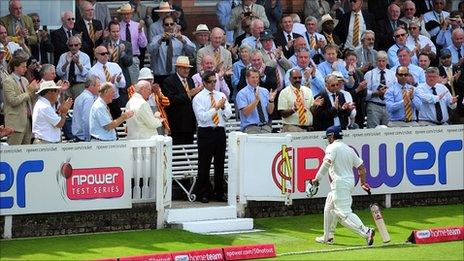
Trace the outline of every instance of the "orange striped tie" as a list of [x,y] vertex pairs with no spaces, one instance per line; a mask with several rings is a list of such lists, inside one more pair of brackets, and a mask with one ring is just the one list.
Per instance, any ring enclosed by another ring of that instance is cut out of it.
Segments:
[[107,82],[110,82],[110,78],[111,78],[110,74],[106,66],[107,65],[103,65],[103,69],[105,76]]
[[135,93],[135,87],[132,85],[127,88],[128,98],[130,99]]
[[360,21],[359,14],[355,14],[355,18],[353,26],[353,36],[352,43],[354,47],[357,47],[359,45],[360,29]]
[[296,98],[297,105],[297,109],[299,121],[299,125],[305,125],[307,121],[306,112],[306,108],[305,110],[302,96],[301,91],[300,89],[295,89],[294,91]]
[[5,56],[5,60],[7,61],[11,61],[12,57],[12,55],[8,48],[6,47],[8,46],[4,46]]
[[310,38],[310,47],[311,49],[315,49],[316,47],[316,41],[314,35],[311,35]]
[[95,34],[91,20],[88,24],[89,26],[89,36],[92,41],[93,43],[94,41]]
[[332,34],[327,34],[326,37],[329,44],[334,44],[334,42]]
[[119,58],[118,52],[118,48],[119,47],[115,46],[113,51],[111,55],[111,60],[116,63],[118,62]]
[[[213,123],[217,126],[218,125],[220,120],[219,121],[219,116],[217,112],[217,111],[213,114],[212,119]],[[211,108],[215,108],[216,104],[216,101],[215,101],[213,92],[211,92],[210,95],[211,104]]]
[[405,109],[405,121],[408,122],[409,122],[413,120],[413,112],[411,104],[411,100],[407,97],[406,92],[407,94],[407,90],[404,88],[402,92],[403,101]]
[[183,86],[189,98],[191,99],[190,93],[189,91],[189,87],[186,79],[184,78],[182,81]]
[[215,51],[214,49],[214,58],[217,66],[221,61],[221,58],[219,49],[218,47]]

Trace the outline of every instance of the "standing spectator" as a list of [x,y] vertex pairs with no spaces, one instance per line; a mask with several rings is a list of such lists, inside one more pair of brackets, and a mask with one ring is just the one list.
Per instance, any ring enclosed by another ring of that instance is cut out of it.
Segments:
[[407,83],[407,78],[409,75],[408,67],[400,66],[396,68],[396,75],[398,82],[393,83],[388,89],[385,95],[385,99],[386,107],[390,117],[388,127],[398,127],[417,126],[417,110],[421,107],[421,102],[419,97],[413,87]]
[[284,14],[281,19],[281,30],[277,31],[274,35],[274,39],[276,47],[281,47],[284,55],[287,58],[291,57],[295,52],[294,45],[295,38],[300,37],[301,37],[301,35],[294,32],[293,31],[293,21],[290,15],[288,14]]
[[202,70],[201,63],[202,57],[207,54],[211,55],[214,59],[217,65],[218,64],[222,63],[222,65],[226,70],[226,71],[232,68],[232,59],[230,51],[223,47],[222,43],[224,36],[224,31],[217,27],[212,29],[211,36],[211,43],[208,45],[198,50],[196,63],[197,65],[197,71]]
[[334,45],[326,45],[324,48],[324,57],[325,61],[324,61],[317,66],[323,77],[324,77],[330,74],[334,71],[338,71],[341,72],[345,80],[349,79],[348,78],[348,72],[343,64],[343,61],[337,57],[339,52],[338,46]]
[[[267,89],[268,91],[277,89],[277,77],[275,68],[273,68],[264,64],[262,55],[259,50],[253,50],[251,54],[251,67],[256,70],[259,74],[259,80],[258,85],[263,88]],[[237,86],[237,90],[239,91],[248,85],[249,85],[248,81],[248,77],[246,77],[246,70],[249,68],[244,68],[241,73],[241,77],[239,82]]]
[[126,109],[134,111],[134,117],[127,120],[127,139],[132,140],[148,139],[157,134],[157,128],[161,127],[161,116],[160,112],[153,113],[148,102],[147,101],[150,96],[151,92],[151,85],[148,81],[142,80],[135,85],[135,92],[126,105]]
[[444,48],[451,45],[452,43],[452,32],[456,29],[462,28],[464,25],[462,20],[461,17],[457,11],[450,12],[450,16],[441,27],[441,28],[437,36],[436,43],[438,45]]
[[430,39],[434,42],[436,42],[436,38],[440,30],[441,24],[442,26],[445,22],[446,18],[448,18],[450,14],[446,11],[444,11],[445,5],[445,0],[432,0],[433,4],[433,10],[432,10],[428,12],[423,15],[423,18],[425,25],[426,30],[429,32],[431,38]]
[[348,92],[351,98],[354,103],[356,108],[352,111],[352,115],[355,114],[354,121],[351,122],[350,126],[354,126],[353,122],[355,122],[358,128],[364,128],[364,125],[366,113],[366,108],[365,101],[367,93],[367,88],[366,90],[367,82],[364,78],[364,75],[360,69],[356,67],[357,61],[358,59],[356,53],[351,51],[345,51],[345,62],[349,77],[346,84],[344,80],[339,77],[343,78],[342,74],[338,71],[339,81],[343,81],[344,87],[342,85],[340,90]]
[[[404,16],[399,19],[407,24],[407,28],[409,28],[409,24],[413,19],[417,19],[417,17],[415,17],[416,13],[416,6],[414,2],[409,0],[408,0],[404,2],[403,7],[403,14]],[[419,17],[420,27],[420,34],[426,37],[430,38],[429,34],[425,28],[425,24],[423,19]]]
[[190,68],[192,67],[189,63],[188,57],[184,56],[178,56],[176,63],[176,73],[172,74],[165,79],[162,86],[163,93],[168,97],[171,104],[166,110],[171,130],[171,135],[174,145],[181,144],[193,144],[193,139],[197,124],[193,110],[191,100],[202,88],[201,86],[197,87],[194,87],[194,82],[189,76]]
[[93,104],[98,97],[98,91],[100,87],[100,81],[98,77],[93,75],[94,76],[90,76],[86,79],[84,91],[75,99],[73,110],[72,125],[72,133],[74,136],[74,141],[78,142],[83,141],[90,141],[91,137],[90,136],[89,120],[90,116],[90,110]]
[[259,86],[260,76],[260,72],[253,68],[246,70],[247,85],[243,89],[239,91],[236,97],[236,104],[237,108],[240,112],[240,126],[242,131],[249,134],[267,133],[271,133],[272,129],[270,125],[270,115],[274,110],[274,103],[276,92],[272,90],[270,92],[265,88]]
[[91,3],[87,1],[82,1],[79,8],[82,18],[76,21],[75,25],[75,29],[82,35],[81,39],[82,43],[82,51],[86,53],[90,58],[91,64],[94,60],[94,51],[95,47],[99,46],[102,42],[103,29],[102,24],[99,20],[94,19],[94,9]]
[[388,90],[388,86],[391,86],[396,80],[394,72],[386,68],[387,62],[387,54],[383,51],[379,51],[377,58],[377,67],[369,71],[365,74],[364,78],[367,82],[367,94],[366,99],[367,105],[366,109],[367,121],[367,128],[374,128],[379,125],[387,125],[389,121],[389,117],[388,113],[386,109],[385,100],[384,94]]
[[323,16],[321,22],[320,20],[319,26],[321,29],[321,33],[325,38],[327,40],[327,44],[334,44],[339,46],[342,44],[338,36],[333,33],[336,25],[338,24],[338,20],[334,20],[329,14],[327,14]]
[[117,134],[115,129],[119,126],[125,121],[130,118],[134,115],[133,111],[128,110],[123,113],[117,118],[113,120],[113,119],[108,109],[108,104],[113,102],[113,98],[115,94],[115,88],[112,83],[106,82],[98,88],[99,96],[95,101],[92,106],[90,110],[90,114],[89,125],[90,130],[91,140],[104,141],[113,141],[117,140]]
[[19,42],[24,41],[26,45],[33,45],[38,43],[36,32],[34,29],[32,20],[29,16],[23,15],[22,10],[22,4],[20,0],[10,0],[9,3],[9,14],[0,18],[0,24],[6,28],[8,36],[12,37],[12,41]]
[[266,15],[264,7],[258,4],[254,4],[252,0],[242,0],[242,4],[232,9],[232,13],[227,27],[228,30],[234,30],[234,39],[244,32],[241,26],[243,20],[252,18],[250,19],[258,18],[262,20],[265,28],[269,27],[269,22]]
[[268,0],[270,1],[264,0],[257,0],[256,3],[261,5],[264,6],[267,19],[269,20],[269,25],[267,28],[273,33],[277,32],[277,26],[281,19],[282,15],[282,7],[280,1],[281,0]]
[[[157,14],[158,18],[155,20],[152,21],[154,22],[150,25],[149,29],[149,33],[148,35],[149,39],[151,39],[156,36],[160,34],[163,34],[164,30],[163,22],[165,17],[170,15],[172,19],[173,18],[171,14],[174,10],[170,8],[169,4],[165,2],[161,2],[158,9],[153,9],[152,12]],[[179,24],[175,24],[176,27]]]
[[211,33],[207,25],[205,24],[199,24],[196,28],[196,29],[193,33],[195,40],[194,38],[194,43],[197,51],[202,48],[209,44],[210,40],[210,35]]
[[234,42],[234,34],[233,30],[227,30],[227,26],[229,22],[231,16],[232,10],[232,5],[234,5],[234,0],[220,0],[216,5],[216,15],[219,22],[220,27],[226,32],[226,43],[230,45]]
[[117,11],[122,17],[122,20],[119,25],[123,30],[119,32],[120,39],[127,42],[131,44],[130,48],[132,53],[132,64],[128,68],[130,79],[126,79],[127,83],[131,82],[134,86],[137,82],[140,65],[140,61],[138,56],[140,55],[140,48],[145,48],[148,44],[146,36],[143,30],[144,25],[132,20],[132,16],[133,10],[131,5],[127,3],[122,5]]
[[[152,19],[154,23],[163,18],[160,15],[160,14],[162,10],[172,10],[171,16],[173,17],[175,23],[181,27],[181,31],[186,31],[187,29],[187,22],[185,18],[183,9],[178,6],[173,4],[171,0],[165,0],[167,1],[162,1],[157,8],[153,8],[152,13]],[[153,34],[152,37],[154,36]]]
[[[0,125],[3,126],[4,124],[4,110],[3,112],[4,103],[3,80],[7,78],[8,76],[8,69],[7,67],[8,65],[4,59],[5,58],[6,48],[0,42]],[[8,134],[9,135],[4,135],[6,136],[10,135]]]
[[448,51],[449,49],[451,53],[452,63],[454,65],[460,65],[464,62],[462,62],[462,58],[464,57],[464,50],[463,46],[464,40],[464,30],[460,28],[453,30],[452,37],[452,44],[447,47]]
[[[151,8],[148,8],[145,4],[141,4],[141,0],[129,0],[129,2],[132,6],[134,10],[132,17],[132,20],[142,25],[143,31],[149,42],[149,40],[148,35],[150,26],[153,22],[150,15],[151,11]],[[146,51],[146,47],[142,48],[140,48],[140,53],[139,57],[140,63],[140,68],[141,70],[144,66],[145,57]]]
[[173,18],[170,16],[163,17],[164,33],[159,35],[154,36],[148,47],[148,51],[151,56],[151,67],[155,76],[155,82],[161,85],[164,79],[175,72],[174,63],[178,57],[192,55],[195,49],[194,44],[185,36],[179,32],[175,32],[174,29],[175,24]]
[[73,101],[69,97],[65,102],[61,104],[58,114],[55,110],[54,104],[58,101],[60,86],[56,86],[55,81],[44,81],[40,84],[40,88],[36,93],[40,96],[35,104],[32,115],[32,132],[35,138],[34,140],[34,144],[38,144],[57,143],[61,141],[61,128],[65,125],[66,117],[68,111],[72,105]]
[[302,75],[300,71],[296,69],[290,69],[290,79],[291,85],[283,89],[280,93],[278,99],[278,108],[279,112],[282,117],[283,126],[282,128],[282,132],[302,132],[312,130],[313,122],[313,115],[315,112],[316,107],[321,105],[323,101],[323,97],[316,100],[313,99],[313,95],[310,88],[301,85],[302,81]]
[[[192,76],[195,86],[204,86],[204,84],[202,80],[203,76],[204,73],[208,71],[215,71],[216,65],[213,58],[209,55],[204,55],[202,61],[202,65],[203,71],[201,71]],[[214,83],[215,89],[216,91],[221,92],[225,95],[228,100],[230,94],[230,90],[224,78],[226,72],[222,69],[215,73],[216,81],[215,85]]]
[[253,49],[258,49],[262,48],[261,44],[260,43],[259,38],[261,34],[264,30],[264,24],[261,20],[257,18],[258,19],[253,19],[251,23],[251,36],[244,38],[241,43],[250,45]]
[[301,23],[301,20],[298,14],[296,13],[291,13],[290,15],[293,21],[293,32],[296,33],[300,35],[304,35],[306,31],[306,29],[305,25]]
[[122,69],[118,64],[113,62],[109,62],[109,53],[106,47],[102,46],[98,46],[95,50],[95,54],[97,61],[93,67],[89,71],[89,75],[95,75],[100,78],[100,82],[109,82],[114,89],[113,93],[113,99],[111,102],[106,100],[105,101],[111,112],[111,116],[115,119],[121,117],[121,108],[122,106],[118,89],[123,89],[126,85],[125,79],[122,73]]
[[108,28],[109,22],[113,21],[112,20],[111,18],[109,9],[107,5],[103,3],[99,2],[96,1],[98,0],[90,0],[91,4],[93,5],[94,13],[94,17],[95,19],[100,21],[102,25],[103,28]]
[[31,44],[30,47],[32,57],[36,59],[40,64],[45,64],[49,63],[48,54],[53,51],[53,47],[50,40],[48,31],[46,28],[40,29],[40,16],[36,13],[32,13],[27,16],[31,17],[38,40],[37,44]]
[[367,30],[373,30],[375,22],[373,15],[367,12],[361,10],[363,4],[363,0],[350,0],[350,7],[351,11],[344,14],[342,16],[339,20],[339,22],[334,32],[340,39],[343,44],[344,42],[344,48],[349,48],[353,50],[361,45],[361,35]]
[[5,27],[4,26],[0,24],[0,43],[4,46],[5,56],[5,61],[7,62],[11,61],[12,57],[16,50],[23,50],[27,53],[30,54],[30,50],[29,49],[23,40],[18,43],[20,44],[10,41],[10,37],[7,35],[7,31]]
[[[401,27],[399,27],[394,31],[395,44],[394,44],[387,50],[390,68],[395,66],[399,64],[397,53],[400,48],[406,48],[410,51],[414,49],[415,49],[415,45],[407,45],[407,41],[408,35],[407,30]],[[415,61],[417,61],[417,57],[415,53],[411,53],[411,54]]]
[[72,36],[67,40],[67,44],[69,51],[62,54],[59,59],[56,72],[58,76],[60,76],[62,80],[67,80],[70,86],[65,94],[66,97],[70,97],[74,99],[84,90],[84,83],[86,80],[87,75],[91,67],[90,57],[87,54],[80,51],[81,45],[81,39],[77,36]]
[[420,35],[420,25],[418,21],[414,20],[409,23],[409,35],[407,38],[406,42],[406,46],[413,46],[412,52],[414,53],[417,58],[420,58],[418,57],[420,53],[424,53],[433,57],[433,61],[435,58],[437,53],[435,45],[430,39],[422,35]]
[[[297,54],[299,50],[303,49],[307,49],[307,50],[309,54],[309,49],[308,49],[306,41],[304,37],[302,36],[298,36],[298,37],[294,39],[293,47],[295,51],[295,53],[289,58],[288,59],[292,64],[293,66],[297,66]],[[311,58],[309,59],[313,62]]]
[[395,71],[397,66],[404,66],[408,67],[411,77],[408,78],[408,83],[412,85],[417,86],[418,83],[422,83],[425,82],[425,77],[424,70],[418,66],[411,63],[411,53],[407,47],[401,47],[397,52],[397,56],[399,63],[399,65],[394,66],[390,68],[393,72]]
[[[198,129],[197,133],[198,141],[198,179],[195,188],[195,193],[200,199],[202,203],[208,203],[211,197],[221,202],[226,202],[224,183],[224,166],[226,146],[225,122],[231,117],[232,113],[231,106],[228,102],[224,94],[215,90],[216,73],[207,70],[202,77],[204,88],[194,97],[192,102],[194,112],[198,122]],[[210,166],[213,157],[214,159],[214,189],[211,189],[210,174]]]
[[57,65],[61,55],[69,50],[67,44],[70,37],[76,35],[78,32],[74,28],[75,23],[75,19],[74,14],[70,11],[65,11],[61,16],[62,25],[59,29],[52,31],[50,35],[52,44],[54,49],[53,52],[54,62],[53,60],[54,65]]
[[374,48],[375,39],[375,35],[374,31],[370,30],[366,30],[361,39],[362,45],[355,50],[358,59],[357,62],[357,67],[360,67],[360,70],[364,73],[374,68],[377,58],[377,52]]
[[435,67],[431,67],[426,70],[426,82],[419,85],[416,90],[421,101],[421,106],[419,109],[418,124],[422,126],[431,125],[441,125],[446,123],[449,118],[448,109],[455,109],[457,105],[458,96],[452,96],[449,91],[444,85],[440,83],[439,70]]
[[330,13],[335,14],[334,12],[331,12],[337,8],[334,4],[333,10],[328,2],[324,0],[320,1],[321,0],[305,0],[304,3],[304,13],[305,17],[309,17],[310,16],[315,17],[319,22],[323,16]]
[[406,23],[399,19],[401,11],[399,6],[393,3],[388,6],[388,16],[386,19],[378,21],[377,32],[377,50],[386,50],[392,46],[395,43],[394,38],[394,33],[397,27],[403,27],[403,29],[407,29]]
[[426,53],[420,53],[418,57],[418,66],[424,70],[424,72],[429,67],[431,62],[430,55]]
[[310,16],[305,19],[305,24],[307,31],[304,35],[310,50],[310,57],[317,63],[315,64],[319,64],[322,59],[322,50],[327,44],[327,42],[325,38],[322,34],[316,32],[318,23],[316,18]]
[[249,45],[243,44],[239,47],[239,55],[240,59],[236,62],[233,65],[233,73],[231,78],[232,80],[232,93],[231,100],[235,102],[235,97],[238,91],[237,86],[240,80],[243,69],[251,66],[251,53],[252,49]]
[[132,47],[131,43],[123,40],[120,37],[120,24],[115,21],[110,21],[108,29],[110,34],[108,38],[103,41],[102,45],[108,49],[109,55],[109,61],[116,63],[121,67],[124,77],[126,81],[126,87],[120,90],[121,100],[121,104],[127,103],[128,99],[127,88],[132,85],[131,80],[134,75],[130,75],[130,69],[136,69],[138,75],[138,66],[135,68],[133,68],[133,62],[137,58],[133,58]]
[[14,134],[8,136],[7,143],[11,145],[31,144],[32,132],[31,125],[33,105],[36,99],[36,95],[35,93],[38,89],[38,82],[33,80],[30,84],[24,76],[27,69],[26,64],[28,57],[26,53],[18,50],[15,54],[9,64],[9,67],[12,72],[9,77],[2,80],[2,84],[4,89],[4,104],[5,124],[11,127],[15,130]]
[[284,76],[287,70],[291,69],[293,66],[284,56],[281,48],[275,48],[274,42],[274,38],[272,34],[268,29],[261,34],[260,38],[262,49],[260,49],[265,65],[276,69],[276,75],[277,89],[279,90],[284,87]]
[[[324,79],[320,72],[314,63],[309,56],[309,49],[303,48],[298,50],[296,54],[297,58],[297,65],[292,68],[297,69],[301,72],[303,78],[301,84],[311,88],[313,96],[319,94],[324,88]],[[290,69],[285,76],[285,86],[290,85]]]

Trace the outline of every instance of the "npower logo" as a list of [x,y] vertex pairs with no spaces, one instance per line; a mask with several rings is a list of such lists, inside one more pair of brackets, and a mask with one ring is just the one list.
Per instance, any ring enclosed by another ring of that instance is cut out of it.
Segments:
[[[383,185],[393,188],[398,186],[405,178],[414,186],[428,186],[438,183],[443,185],[447,185],[447,158],[454,153],[462,153],[463,145],[463,140],[444,140],[436,148],[432,143],[425,141],[419,141],[406,145],[401,142],[388,145],[394,147],[394,153],[387,153],[387,145],[384,143],[374,146],[365,143],[358,148],[353,148],[358,155],[363,159],[366,170],[366,179],[372,188],[377,188]],[[282,144],[282,149],[276,153],[272,162],[271,171],[273,180],[277,188],[283,193],[304,192],[306,182],[315,177],[325,155],[324,149],[316,146],[312,147],[288,147]],[[356,169],[353,169],[355,176],[355,182],[358,183],[358,174]],[[318,162],[310,167],[306,166],[309,161]],[[378,161],[371,160],[371,156],[376,153]],[[394,171],[388,171],[388,166],[394,166]],[[437,166],[437,171],[432,170],[433,166]]]

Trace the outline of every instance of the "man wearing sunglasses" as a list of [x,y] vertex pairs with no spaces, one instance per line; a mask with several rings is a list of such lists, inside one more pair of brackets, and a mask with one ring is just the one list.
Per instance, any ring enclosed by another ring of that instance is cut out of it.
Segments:
[[[393,34],[395,39],[395,43],[388,49],[388,62],[390,66],[390,68],[399,64],[397,53],[398,50],[405,47],[409,49],[410,51],[414,49],[415,49],[415,45],[407,45],[407,39],[408,35],[407,30],[401,27],[398,27]],[[417,64],[417,58],[414,52],[412,55],[416,62]]]
[[58,29],[51,32],[51,41],[54,48],[53,56],[54,60],[53,65],[57,65],[61,55],[69,50],[68,47],[67,42],[70,37],[76,35],[78,32],[74,29],[75,19],[74,14],[70,11],[64,11],[61,17],[62,26]]

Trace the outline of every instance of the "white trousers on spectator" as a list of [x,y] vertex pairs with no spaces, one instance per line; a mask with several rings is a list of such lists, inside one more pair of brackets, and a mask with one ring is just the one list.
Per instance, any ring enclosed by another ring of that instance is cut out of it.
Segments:
[[324,208],[324,238],[326,241],[331,238],[334,238],[335,229],[338,221],[344,226],[348,228],[362,237],[367,238],[368,227],[366,227],[356,214],[352,212],[351,207],[352,203],[352,199],[351,194],[352,188],[336,188],[329,192],[327,196]]
[[[131,84],[134,85],[137,83],[139,75],[139,66],[140,62],[138,57],[137,56],[133,56],[133,61],[132,65],[128,68],[129,74],[131,78]],[[127,83],[127,78],[126,81]]]

